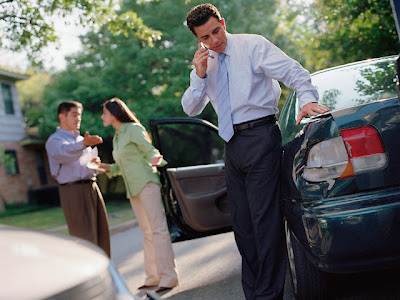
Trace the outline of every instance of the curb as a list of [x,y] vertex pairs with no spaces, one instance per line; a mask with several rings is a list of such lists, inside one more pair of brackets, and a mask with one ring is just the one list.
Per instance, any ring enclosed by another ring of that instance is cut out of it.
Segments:
[[135,219],[118,224],[114,225],[110,227],[110,235],[113,235],[121,232],[134,227],[138,226],[138,221]]
[[[138,223],[136,219],[134,219],[122,223],[111,226],[110,225],[109,231],[110,229],[110,235],[113,235],[121,232],[134,227],[138,226]],[[64,225],[60,226],[48,229],[46,231],[54,232],[63,229],[67,229],[67,225]]]

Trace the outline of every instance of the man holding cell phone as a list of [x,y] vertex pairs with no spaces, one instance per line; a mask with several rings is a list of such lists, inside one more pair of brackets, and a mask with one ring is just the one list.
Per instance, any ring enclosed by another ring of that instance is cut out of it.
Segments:
[[284,52],[260,35],[248,34],[230,34],[226,32],[226,24],[216,7],[208,3],[193,7],[189,12],[186,19],[188,27],[200,42],[193,58],[194,69],[190,76],[190,85],[182,99],[183,110],[190,116],[199,115],[210,101],[218,116],[219,135],[225,140],[225,166],[228,197],[230,204],[236,242],[242,257],[242,285],[246,299],[282,299],[286,267],[285,241],[279,204],[279,189],[281,142],[281,134],[275,115],[279,112],[277,107],[281,91],[278,81],[296,90],[301,109],[296,122],[297,126],[304,116],[327,112],[328,108],[318,104],[318,94],[311,82],[310,74],[296,61],[287,56]]

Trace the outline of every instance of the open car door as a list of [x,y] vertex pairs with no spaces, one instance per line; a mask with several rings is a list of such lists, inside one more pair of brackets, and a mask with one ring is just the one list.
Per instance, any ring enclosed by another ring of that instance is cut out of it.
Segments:
[[163,201],[170,231],[173,242],[201,237],[233,230],[226,191],[225,170],[223,157],[224,153],[224,142],[218,135],[218,129],[212,124],[204,120],[189,118],[169,118],[167,119],[150,119],[150,126],[154,144],[168,163],[165,167],[159,168],[161,176]]

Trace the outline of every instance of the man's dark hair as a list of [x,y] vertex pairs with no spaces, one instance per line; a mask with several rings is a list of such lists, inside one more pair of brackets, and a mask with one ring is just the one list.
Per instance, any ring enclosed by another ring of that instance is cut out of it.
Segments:
[[194,30],[194,28],[205,24],[210,18],[211,17],[215,17],[219,22],[222,19],[220,14],[217,8],[213,5],[209,3],[205,3],[207,4],[201,4],[194,7],[188,12],[186,19],[187,25],[194,35],[196,36],[196,34]]
[[66,101],[61,103],[60,103],[58,107],[57,115],[62,114],[67,115],[70,110],[75,107],[79,108],[83,110],[83,105],[80,103],[76,101]]

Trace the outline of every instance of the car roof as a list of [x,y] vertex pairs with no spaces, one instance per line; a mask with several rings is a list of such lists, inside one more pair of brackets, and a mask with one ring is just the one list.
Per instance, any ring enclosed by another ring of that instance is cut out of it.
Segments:
[[400,56],[396,55],[390,55],[392,56],[388,56],[377,58],[373,58],[355,62],[345,64],[329,68],[324,69],[319,71],[317,71],[311,74],[311,76],[315,76],[326,72],[330,72],[336,70],[363,64],[369,63],[380,62],[380,61],[393,60],[397,59]]

